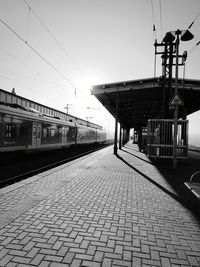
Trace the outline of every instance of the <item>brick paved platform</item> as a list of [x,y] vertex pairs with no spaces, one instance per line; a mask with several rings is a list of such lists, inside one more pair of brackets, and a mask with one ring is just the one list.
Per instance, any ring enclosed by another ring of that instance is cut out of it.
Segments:
[[183,193],[174,182],[174,174],[166,167],[162,170],[157,168],[144,154],[139,152],[136,146],[129,143],[120,151],[117,158],[113,153],[113,147],[109,147],[78,160],[66,164],[16,184],[0,190],[0,266],[38,266],[42,267],[49,266],[81,266],[96,267],[101,266],[105,267],[138,266],[200,266],[200,221],[198,215],[183,201]]

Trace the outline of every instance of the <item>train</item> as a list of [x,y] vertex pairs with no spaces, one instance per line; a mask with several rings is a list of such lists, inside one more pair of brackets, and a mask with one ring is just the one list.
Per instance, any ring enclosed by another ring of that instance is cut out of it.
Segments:
[[70,121],[65,120],[58,117],[54,117],[47,114],[43,114],[32,108],[23,106],[16,104],[12,104],[4,102],[0,102],[0,153],[5,152],[12,152],[21,151],[34,152],[54,149],[65,148],[74,145],[79,145],[97,143],[104,143],[106,140],[106,132],[101,129],[89,126],[83,125]]

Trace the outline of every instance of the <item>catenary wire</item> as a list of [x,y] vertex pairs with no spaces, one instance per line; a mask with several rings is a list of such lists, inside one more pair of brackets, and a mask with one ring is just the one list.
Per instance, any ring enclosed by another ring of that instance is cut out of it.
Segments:
[[162,20],[162,0],[160,0],[159,3],[159,9],[160,13],[159,11],[160,15],[160,20],[161,34],[161,41],[162,39],[163,34],[163,30],[162,27],[163,29]]
[[75,61],[72,58],[66,51],[65,49],[57,39],[54,34],[53,34],[42,20],[36,13],[33,9],[28,3],[26,0],[24,0],[25,3],[29,9],[38,20],[45,29],[50,35],[52,38],[57,44],[64,53],[71,61],[76,67],[82,76],[86,77],[86,76],[82,71]]
[[34,52],[47,64],[61,77],[75,90],[78,90],[81,95],[82,93],[82,96],[86,98],[86,97],[82,91],[75,86],[75,84],[74,84],[68,79],[59,71],[56,68],[53,64],[52,64],[36,50],[28,43],[14,30],[5,22],[0,18],[0,22],[5,26],[16,36],[24,43]]
[[26,41],[14,30],[5,22],[1,19],[0,18],[0,22],[3,24],[13,33],[23,42],[33,51],[44,61],[58,74],[68,83],[74,88],[75,88],[75,85],[69,80],[60,72],[45,58],[38,52]]

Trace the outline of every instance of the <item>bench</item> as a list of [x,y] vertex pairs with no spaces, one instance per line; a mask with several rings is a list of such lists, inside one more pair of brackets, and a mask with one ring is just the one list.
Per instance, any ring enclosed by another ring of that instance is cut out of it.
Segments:
[[194,173],[191,177],[189,182],[186,182],[184,183],[189,190],[200,200],[200,171],[198,171]]

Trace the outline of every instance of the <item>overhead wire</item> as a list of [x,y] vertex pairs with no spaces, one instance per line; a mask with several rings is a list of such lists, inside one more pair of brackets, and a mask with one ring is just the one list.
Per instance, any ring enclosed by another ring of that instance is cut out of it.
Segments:
[[190,29],[193,25],[197,19],[200,15],[200,11],[199,11],[195,18],[189,26],[188,29]]
[[[195,45],[194,44],[190,50],[189,49],[188,56],[190,56],[200,43],[200,41],[198,41]],[[200,11],[199,11],[196,16],[192,22],[189,26],[188,29],[191,29],[194,24],[199,16],[200,16]]]
[[39,16],[33,9],[30,5],[26,0],[24,0],[25,3],[29,9],[38,20],[45,29],[50,35],[52,38],[57,44],[64,53],[66,57],[68,57],[77,69],[82,76],[86,77],[86,76],[78,65],[73,59],[66,51],[65,49],[58,40],[55,36],[49,29],[47,26],[42,20]]
[[29,33],[30,21],[30,9],[29,7],[28,16],[27,28],[26,35],[26,41],[28,42]]
[[33,51],[45,62],[60,76],[69,84],[73,87],[75,87],[75,85],[60,72],[43,56],[36,50],[25,40],[14,30],[5,22],[0,18],[0,22],[3,24],[13,33],[23,42]]
[[[65,49],[57,39],[55,36],[49,29],[39,16],[33,9],[30,5],[26,0],[24,0],[24,2],[29,9],[32,13],[38,20],[44,28],[50,35],[52,38],[64,53],[66,57],[70,59],[73,64],[77,69],[81,75],[87,79],[87,75],[83,72],[79,66],[74,60],[66,51]],[[86,96],[78,87],[74,85],[74,92],[75,98],[77,95],[77,89],[81,95],[85,98],[86,98]]]
[[83,97],[86,98],[85,94],[79,89],[78,90],[77,86],[68,79],[59,71],[58,71],[56,67],[52,64],[43,56],[36,50],[25,40],[14,30],[5,22],[0,18],[0,22],[5,26],[16,36],[24,43],[35,53],[47,64],[61,77],[67,82],[67,84],[71,85],[71,86],[75,91],[75,93],[77,89]]
[[[27,85],[26,88],[23,84],[15,80],[10,78],[5,75],[0,73],[0,75],[2,78],[7,80],[15,84],[17,84],[21,87],[24,88],[32,93],[33,93],[33,89],[28,87]],[[46,99],[47,97],[49,100],[50,101],[55,100],[53,98],[49,97],[50,96],[45,94],[44,98]]]
[[191,54],[197,47],[200,43],[200,41],[199,41],[189,50],[188,55],[188,56],[191,55]]
[[156,40],[157,40],[157,36],[155,22],[154,9],[153,4],[153,0],[151,0],[151,5],[152,13],[153,27],[153,39]]
[[0,47],[0,50],[9,57],[17,61],[28,69],[32,71],[33,73],[34,71],[37,75],[41,76],[41,74],[33,69],[28,65],[18,58],[14,56],[4,49]]
[[161,36],[161,40],[162,40],[163,32],[162,17],[162,0],[160,0],[159,3],[159,9],[160,17],[160,21],[161,33],[160,31]]
[[[21,64],[26,68],[30,70],[40,77],[39,79],[33,77],[32,79],[38,81],[42,81],[43,83],[44,79],[41,79],[42,75],[42,74],[37,71],[36,71],[28,65],[18,58],[9,53],[4,49],[0,47],[0,51],[2,52],[9,57],[13,59]],[[61,85],[52,80],[49,80],[49,77],[48,79],[48,83],[53,84],[61,88],[60,85],[61,87]],[[23,77],[28,78],[30,77],[23,76]],[[46,79],[45,80],[46,82]]]
[[[32,13],[38,20],[44,28],[50,35],[52,38],[57,44],[64,53],[66,57],[70,59],[74,66],[76,67],[80,74],[86,78],[88,77],[85,74],[78,65],[66,51],[65,49],[57,39],[55,36],[49,29],[39,16],[33,9],[26,0],[24,0],[24,2],[28,8],[30,13],[31,11]],[[73,83],[68,79],[67,79],[68,81],[74,89],[74,94],[76,98],[77,94],[77,89],[81,95],[85,98],[87,98],[87,97],[83,92],[82,90],[81,90]],[[30,23],[29,21],[28,23]]]
[[[195,45],[194,44],[190,50],[189,50],[187,54],[187,58],[190,56],[200,43],[200,41],[198,41]],[[200,15],[200,11],[199,11],[194,19],[188,27],[187,30],[192,28],[192,27],[196,21],[197,19]],[[184,63],[183,70],[183,80],[185,79],[186,71],[186,65],[188,60]]]
[[[155,23],[154,8],[153,4],[153,0],[151,0],[151,7],[152,13],[153,27],[153,38],[155,43],[157,43],[157,36]],[[154,63],[154,79],[156,76],[156,52],[155,50]]]

